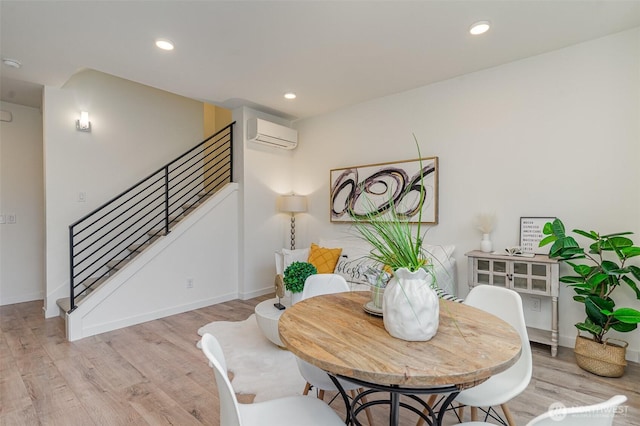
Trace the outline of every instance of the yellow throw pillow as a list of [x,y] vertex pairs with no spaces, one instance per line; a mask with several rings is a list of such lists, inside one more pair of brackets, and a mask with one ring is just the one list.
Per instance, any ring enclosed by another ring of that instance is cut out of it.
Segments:
[[327,248],[321,247],[312,242],[309,254],[308,261],[316,267],[318,274],[327,273],[334,273],[335,268],[341,254],[342,250],[341,248]]

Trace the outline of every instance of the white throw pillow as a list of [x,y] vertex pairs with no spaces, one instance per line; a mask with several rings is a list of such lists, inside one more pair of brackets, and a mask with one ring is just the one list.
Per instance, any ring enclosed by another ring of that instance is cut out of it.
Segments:
[[434,264],[441,264],[446,266],[450,258],[452,258],[453,254],[455,250],[455,245],[436,245],[424,244],[423,247],[432,259]]
[[292,263],[296,261],[307,262],[309,253],[309,248],[304,249],[295,249],[297,250],[282,249],[275,252],[275,258],[276,274],[282,275],[287,267]]
[[309,255],[309,247],[304,249],[296,249],[292,250],[288,249],[282,249],[284,259],[283,264],[283,271],[294,262],[307,262]]
[[343,276],[347,282],[351,284],[352,289],[354,289],[354,284],[363,284],[367,285],[366,290],[368,288],[368,284],[363,274],[367,266],[375,267],[380,264],[367,257],[370,251],[370,246],[366,241],[354,237],[350,238],[345,238],[329,240],[321,238],[319,243],[322,247],[333,248],[342,248],[342,252],[335,269],[333,273]]
[[457,295],[456,264],[455,259],[453,256],[455,249],[455,245],[436,245],[424,244],[423,247],[427,252],[433,265],[433,271],[436,278],[436,285],[450,295]]
[[[319,246],[330,248],[342,248],[342,253],[334,271],[345,278],[347,282],[351,284],[352,290],[365,290],[369,288],[369,284],[363,274],[368,265],[378,270],[381,264],[368,258],[371,248],[367,242],[357,237],[349,237],[334,239],[320,239]],[[446,245],[424,244],[424,248],[429,254],[437,284],[445,292],[453,295],[457,295],[456,262],[453,256],[455,245]]]

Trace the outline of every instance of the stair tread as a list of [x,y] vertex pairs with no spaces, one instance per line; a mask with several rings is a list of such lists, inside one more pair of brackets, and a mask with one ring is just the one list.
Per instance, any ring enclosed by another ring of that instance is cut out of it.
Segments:
[[115,259],[111,261],[107,262],[106,266],[112,269],[116,269],[117,270],[123,268],[126,264],[130,262],[131,259],[127,258],[122,258],[124,259]]
[[[105,276],[101,277],[91,277],[86,281],[85,287],[90,287],[82,295],[76,298],[76,305],[78,305],[86,298],[99,288],[107,281],[109,280],[110,276]],[[70,297],[63,298],[57,299],[56,303],[64,312],[68,312],[70,308]]]
[[[67,312],[71,309],[70,297],[64,297],[66,298],[61,298],[56,301],[56,303],[59,307],[59,308],[65,312]],[[78,306],[87,296],[88,295],[83,295],[77,298],[76,299],[76,306]]]
[[207,193],[201,193],[197,195],[197,199],[196,200],[185,203],[181,206],[184,215],[186,215],[190,213],[196,208],[204,202],[208,198],[212,196],[214,192],[209,192]]
[[148,241],[144,243],[140,243],[132,244],[126,249],[133,253],[134,252],[139,252],[141,251],[149,245]]
[[90,287],[89,293],[93,291],[103,283],[107,281],[109,277],[108,276],[104,276],[104,277],[95,278],[95,277],[90,278],[87,280],[87,284],[85,284],[85,287]]

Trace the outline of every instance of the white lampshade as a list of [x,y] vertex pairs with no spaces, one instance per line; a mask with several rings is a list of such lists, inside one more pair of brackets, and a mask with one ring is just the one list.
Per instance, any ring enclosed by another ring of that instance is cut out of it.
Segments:
[[295,195],[286,195],[280,196],[279,201],[279,209],[281,212],[294,213],[307,212],[307,199],[305,196]]

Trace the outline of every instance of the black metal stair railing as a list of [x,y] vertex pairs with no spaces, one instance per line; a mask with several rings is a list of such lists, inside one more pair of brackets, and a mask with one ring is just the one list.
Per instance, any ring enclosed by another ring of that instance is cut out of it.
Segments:
[[70,312],[76,308],[78,300],[104,281],[117,269],[141,251],[143,247],[163,235],[168,234],[176,223],[206,197],[214,193],[233,180],[233,122],[166,165],[69,226],[70,254]]

